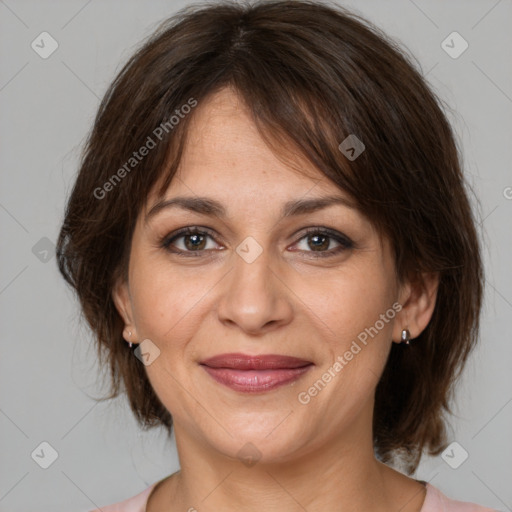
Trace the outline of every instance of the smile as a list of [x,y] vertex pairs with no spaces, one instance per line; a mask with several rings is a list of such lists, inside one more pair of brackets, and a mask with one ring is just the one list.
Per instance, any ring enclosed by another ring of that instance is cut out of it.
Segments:
[[271,390],[297,380],[314,366],[312,362],[288,356],[274,355],[266,355],[250,356],[242,354],[223,354],[206,360],[200,363],[204,370],[216,381],[234,390],[249,393],[257,393]]

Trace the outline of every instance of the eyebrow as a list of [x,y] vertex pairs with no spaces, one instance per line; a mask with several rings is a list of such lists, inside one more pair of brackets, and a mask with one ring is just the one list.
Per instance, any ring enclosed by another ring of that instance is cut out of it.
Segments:
[[[146,222],[164,209],[173,208],[178,208],[200,214],[212,216],[222,219],[227,218],[227,213],[225,207],[219,202],[207,197],[191,197],[181,196],[163,200],[155,204],[146,215],[145,220]],[[351,201],[343,196],[334,196],[293,200],[286,202],[283,206],[281,213],[281,218],[285,218],[295,216],[311,213],[328,207],[334,205],[342,205],[351,208],[355,208],[355,204]]]

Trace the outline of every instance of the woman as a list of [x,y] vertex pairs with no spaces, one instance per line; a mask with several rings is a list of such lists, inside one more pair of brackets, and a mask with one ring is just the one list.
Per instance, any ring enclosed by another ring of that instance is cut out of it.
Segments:
[[447,446],[444,419],[454,382],[477,339],[483,280],[479,245],[453,134],[437,99],[403,53],[375,27],[341,8],[314,2],[287,0],[244,5],[227,3],[190,7],[164,23],[120,71],[101,104],[66,211],[58,245],[58,267],[79,296],[83,312],[97,339],[98,357],[111,368],[113,397],[125,388],[132,409],[142,427],[164,426],[169,434],[174,430],[181,469],[124,502],[102,511],[358,510],[414,512],[491,510],[480,506],[451,500],[430,484],[412,478],[393,468],[401,465],[410,476],[416,468],[424,451],[437,455]]

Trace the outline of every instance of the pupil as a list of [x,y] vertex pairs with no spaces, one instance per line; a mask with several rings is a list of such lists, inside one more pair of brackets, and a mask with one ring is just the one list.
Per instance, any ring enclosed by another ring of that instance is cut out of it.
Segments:
[[[314,235],[309,239],[313,240],[313,248],[316,250],[320,248],[320,249],[327,248],[328,246],[328,241],[326,245],[325,241],[329,238],[327,236],[323,235]],[[317,245],[318,240],[321,239],[324,241]]]
[[187,239],[186,240],[191,243],[191,247],[188,246],[189,244],[187,243],[187,248],[195,250],[199,248],[202,248],[204,243],[203,236],[198,234],[194,234],[192,235],[188,235]]

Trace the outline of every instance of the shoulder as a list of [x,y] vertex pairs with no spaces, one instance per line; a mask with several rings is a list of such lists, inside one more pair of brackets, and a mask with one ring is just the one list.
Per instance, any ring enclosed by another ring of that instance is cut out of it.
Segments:
[[453,500],[444,495],[439,489],[427,483],[427,491],[424,503],[420,512],[498,512],[494,509],[488,508],[477,504]]
[[105,506],[95,509],[89,512],[145,512],[148,499],[152,489],[156,486],[156,482],[150,486],[138,494],[126,500],[111,505]]

